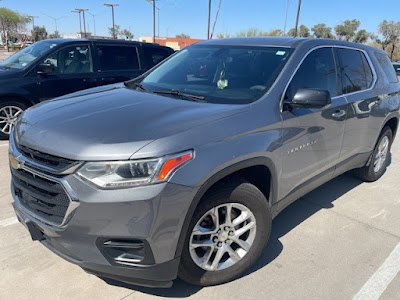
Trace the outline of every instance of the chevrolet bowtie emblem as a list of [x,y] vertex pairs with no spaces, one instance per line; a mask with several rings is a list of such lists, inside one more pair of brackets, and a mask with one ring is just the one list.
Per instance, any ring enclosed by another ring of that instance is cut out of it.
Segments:
[[10,166],[14,169],[19,169],[21,166],[20,162],[17,160],[13,154],[9,154],[9,158]]

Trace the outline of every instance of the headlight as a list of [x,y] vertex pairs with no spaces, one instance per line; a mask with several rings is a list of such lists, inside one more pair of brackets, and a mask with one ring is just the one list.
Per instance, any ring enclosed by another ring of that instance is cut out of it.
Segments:
[[153,183],[167,181],[173,173],[184,164],[193,158],[193,151],[188,151],[180,154],[162,158],[141,160],[101,162],[87,162],[78,170],[77,174],[81,177],[93,183],[101,188],[111,189],[112,188],[123,188],[135,186],[145,185]]

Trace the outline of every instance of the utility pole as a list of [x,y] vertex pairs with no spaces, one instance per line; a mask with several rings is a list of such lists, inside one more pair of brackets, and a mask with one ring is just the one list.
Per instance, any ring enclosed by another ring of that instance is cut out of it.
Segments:
[[301,7],[301,0],[299,0],[298,5],[297,13],[296,22],[295,28],[294,37],[297,37],[298,30],[298,26],[299,18]]
[[116,37],[115,26],[114,11],[114,7],[119,6],[119,4],[109,4],[105,3],[104,5],[108,7],[111,7],[112,11],[112,17],[113,39],[114,39],[118,38]]
[[37,41],[35,39],[34,31],[35,25],[34,19],[36,18],[39,18],[39,16],[28,16],[32,21],[32,27],[33,25],[32,30],[32,34],[33,42]]
[[86,26],[85,15],[85,11],[88,11],[88,9],[77,8],[74,10],[80,12],[78,13],[82,12],[83,16],[84,33],[84,38],[87,38]]
[[211,12],[212,0],[209,0],[208,18],[208,26],[207,39],[210,39],[210,28],[211,16]]
[[286,11],[284,25],[283,36],[286,36],[286,30],[287,22],[288,12],[289,4],[290,0],[287,0]]
[[82,36],[82,32],[81,17],[81,13],[80,15],[81,11],[75,10],[74,10],[70,12],[77,13],[79,14],[79,18],[80,32],[79,31],[81,38]]

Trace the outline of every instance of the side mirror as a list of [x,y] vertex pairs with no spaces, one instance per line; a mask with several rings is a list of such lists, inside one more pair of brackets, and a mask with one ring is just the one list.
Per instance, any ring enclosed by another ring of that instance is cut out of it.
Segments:
[[325,90],[314,89],[304,88],[300,88],[295,94],[292,100],[284,100],[284,104],[292,108],[322,108],[330,104],[331,104],[331,97],[329,91]]
[[37,73],[40,74],[46,74],[54,72],[55,68],[54,67],[51,63],[42,63],[37,66]]

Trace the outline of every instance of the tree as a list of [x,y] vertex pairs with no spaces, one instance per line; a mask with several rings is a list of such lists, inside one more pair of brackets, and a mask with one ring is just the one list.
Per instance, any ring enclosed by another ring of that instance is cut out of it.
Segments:
[[365,30],[363,29],[362,29],[358,31],[353,39],[354,42],[359,43],[366,43],[369,38],[373,36]]
[[109,33],[113,38],[114,36],[117,37],[120,35],[121,35],[121,29],[119,25],[115,25],[113,29],[113,27],[109,27],[108,29]]
[[[10,37],[14,36],[18,33],[24,30],[25,25],[30,21],[29,17],[22,15],[15,11],[2,7],[0,9],[0,31],[2,36],[7,46],[10,39]],[[8,50],[8,45],[7,48]]]
[[326,24],[322,23],[321,23],[314,25],[311,29],[311,30],[316,38],[324,38],[333,39],[335,38],[333,34],[332,35],[332,31],[331,27],[327,27]]
[[49,38],[52,39],[61,38],[61,36],[57,30],[54,32],[54,33],[49,35]]
[[265,36],[282,36],[283,34],[282,30],[278,29],[274,29],[270,31],[263,31],[257,28],[253,27],[247,30],[243,30],[236,33],[236,36],[239,37],[246,37]]
[[48,34],[45,27],[43,26],[35,26],[32,31],[32,36],[34,40],[34,41],[38,41],[42,40],[47,39],[48,35]]
[[217,36],[218,39],[230,38],[231,37],[230,33],[218,33]]
[[345,20],[342,24],[335,26],[335,30],[337,37],[341,40],[343,39],[347,41],[351,41],[356,34],[357,31],[361,23],[359,20],[355,19],[351,20]]
[[[311,36],[310,31],[308,27],[304,25],[300,25],[298,32],[298,36],[304,38],[309,37]],[[287,34],[289,36],[294,37],[295,33],[295,29],[293,28],[289,30]]]
[[125,39],[127,40],[131,40],[135,37],[134,36],[131,31],[127,29],[123,29],[119,34],[121,36]]
[[184,34],[186,33],[180,33],[182,34],[178,34],[177,33],[176,38],[189,39],[191,38],[190,35]]
[[389,21],[385,20],[380,23],[378,29],[378,33],[384,38],[382,39],[375,37],[377,43],[380,44],[383,50],[387,51],[390,56],[391,59],[393,59],[393,55],[398,45],[397,45],[400,41],[400,22],[395,23],[394,21]]

